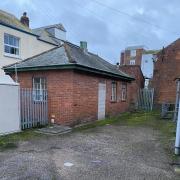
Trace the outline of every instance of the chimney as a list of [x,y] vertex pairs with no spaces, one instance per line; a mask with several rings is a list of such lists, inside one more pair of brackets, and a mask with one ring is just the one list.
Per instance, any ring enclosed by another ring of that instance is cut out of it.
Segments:
[[80,47],[84,52],[88,52],[87,46],[87,42],[85,41],[80,41]]
[[28,27],[29,27],[29,18],[27,17],[27,13],[25,12],[24,12],[22,17],[21,15],[20,21],[22,24]]
[[125,65],[125,52],[123,50],[120,55],[120,65]]
[[118,68],[119,70],[120,64],[118,61],[116,64],[117,70]]

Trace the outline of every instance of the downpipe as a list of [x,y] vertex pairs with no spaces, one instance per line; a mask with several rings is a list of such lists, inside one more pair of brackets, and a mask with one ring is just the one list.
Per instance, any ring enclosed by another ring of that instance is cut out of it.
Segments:
[[[179,106],[178,113],[178,117],[177,122],[176,133],[175,148],[175,153],[176,155],[180,155],[180,108]],[[179,100],[179,105],[180,103],[180,98]]]

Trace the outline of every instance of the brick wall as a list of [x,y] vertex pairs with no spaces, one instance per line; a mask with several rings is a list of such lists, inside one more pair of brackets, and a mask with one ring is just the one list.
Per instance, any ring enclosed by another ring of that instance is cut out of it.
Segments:
[[154,64],[154,74],[151,85],[155,90],[155,97],[154,95],[155,104],[161,104],[164,102],[171,103],[175,103],[176,93],[176,82],[173,80],[176,78],[179,76],[180,76],[180,41],[178,38],[178,40],[169,45],[168,47],[164,49],[164,54],[163,51],[159,52],[157,56],[159,58],[158,59]]
[[130,75],[135,78],[135,82],[134,80],[129,86],[130,86],[131,100],[130,98],[131,104],[132,102],[135,106],[137,103],[139,89],[144,88],[144,79],[140,66],[136,65],[126,65],[124,66],[120,66],[120,70]]
[[[120,61],[120,65],[130,65],[130,61],[132,58],[130,55],[130,50],[124,50],[126,51],[121,53]],[[132,59],[135,59],[135,65],[137,65],[141,66],[142,57],[143,51],[143,49],[137,49],[136,52],[136,57]]]
[[98,77],[93,75],[77,72],[65,70],[62,71],[54,70],[53,71],[19,72],[18,74],[18,78],[21,87],[26,88],[32,88],[32,81],[33,77],[45,77],[47,82],[48,96],[48,100],[49,120],[53,115],[55,118],[55,122],[60,124],[64,124],[73,125],[88,121],[97,120],[98,102],[98,86],[99,82],[106,82],[106,115],[114,115],[128,110],[129,106],[130,98],[130,86],[129,82],[127,87],[128,91],[127,101],[121,101],[121,81],[117,81],[117,102],[111,102],[111,83],[113,79],[108,79],[104,77]]

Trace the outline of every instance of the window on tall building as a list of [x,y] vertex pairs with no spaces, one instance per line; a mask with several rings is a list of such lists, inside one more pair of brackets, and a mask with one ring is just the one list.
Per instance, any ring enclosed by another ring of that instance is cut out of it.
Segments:
[[134,50],[130,50],[130,55],[131,57],[135,57],[136,55],[136,50],[132,49]]
[[135,65],[135,60],[133,59],[134,60],[130,60],[130,65]]
[[4,37],[4,53],[8,55],[17,56],[19,56],[19,43],[20,39],[19,38],[9,34],[7,34],[5,32]]

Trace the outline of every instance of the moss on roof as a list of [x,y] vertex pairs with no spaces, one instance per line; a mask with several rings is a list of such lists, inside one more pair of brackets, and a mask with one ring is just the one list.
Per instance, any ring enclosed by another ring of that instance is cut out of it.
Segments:
[[17,18],[13,15],[2,10],[0,10],[0,23],[2,23],[15,27],[28,32],[32,33],[31,29],[23,25],[18,18]]
[[73,69],[94,73],[122,79],[127,80],[125,81],[130,81],[134,80],[134,78],[116,68],[117,67],[96,55],[90,52],[84,52],[80,47],[69,42],[64,42],[64,44],[58,47],[56,47],[33,57],[27,59],[18,63],[10,65],[3,67],[4,71],[9,73],[14,72],[15,66],[17,69],[17,71],[33,71],[44,70],[63,69]]

